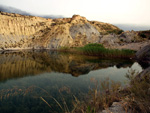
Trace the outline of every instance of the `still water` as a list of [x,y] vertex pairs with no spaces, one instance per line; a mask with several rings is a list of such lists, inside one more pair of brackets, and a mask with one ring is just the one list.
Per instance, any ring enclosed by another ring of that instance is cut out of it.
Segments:
[[[6,52],[0,54],[0,113],[46,113],[61,112],[61,110],[58,106],[54,100],[54,97],[62,105],[62,99],[64,99],[69,107],[72,105],[73,95],[79,99],[83,99],[85,94],[87,94],[89,90],[89,87],[94,87],[94,83],[90,81],[94,79],[97,81],[102,81],[108,78],[114,81],[120,81],[124,86],[127,80],[125,76],[128,71],[132,68],[140,72],[142,70],[141,66],[137,63],[131,60],[109,59],[104,59],[93,57],[62,53],[47,51],[35,51],[37,52],[29,51],[23,51],[21,52]],[[43,99],[46,101],[45,103]],[[71,107],[68,108],[71,109]]]

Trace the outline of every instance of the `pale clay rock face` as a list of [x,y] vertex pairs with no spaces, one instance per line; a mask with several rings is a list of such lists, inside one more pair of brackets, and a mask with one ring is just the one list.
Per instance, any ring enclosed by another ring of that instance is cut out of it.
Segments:
[[[88,21],[86,18],[79,15],[75,15],[71,18],[49,19],[39,17],[29,16],[25,16],[18,14],[0,12],[0,50],[15,49],[55,49],[63,47],[78,47],[83,46],[90,43],[100,43],[104,44],[104,46],[111,48],[118,48],[118,47],[120,40],[121,35],[115,35],[111,34],[107,36],[102,35],[108,31],[121,30],[115,26],[111,25],[111,24],[93,21]],[[125,41],[129,41],[133,40],[133,36],[136,36],[136,33],[132,32],[128,32],[130,33],[125,33],[121,36],[126,36]]]

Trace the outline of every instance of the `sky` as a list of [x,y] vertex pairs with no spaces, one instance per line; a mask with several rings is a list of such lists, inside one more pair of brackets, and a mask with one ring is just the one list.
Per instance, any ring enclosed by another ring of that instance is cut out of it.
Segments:
[[110,23],[115,24],[133,24],[146,26],[150,26],[150,0],[0,0],[0,5],[4,5],[9,6],[20,9],[24,11],[25,11],[37,14],[46,15],[61,15],[65,17],[72,17],[72,15],[77,14],[78,14],[85,17],[89,20],[93,20]]

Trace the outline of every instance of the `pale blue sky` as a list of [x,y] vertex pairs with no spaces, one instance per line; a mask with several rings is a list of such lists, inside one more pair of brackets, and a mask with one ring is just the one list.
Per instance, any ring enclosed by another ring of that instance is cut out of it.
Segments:
[[0,4],[2,5],[11,6],[28,12],[45,15],[62,15],[66,17],[70,17],[74,14],[78,14],[85,17],[89,20],[94,20],[111,23],[120,24],[130,24],[145,25],[149,25],[150,27],[150,0],[0,0]]

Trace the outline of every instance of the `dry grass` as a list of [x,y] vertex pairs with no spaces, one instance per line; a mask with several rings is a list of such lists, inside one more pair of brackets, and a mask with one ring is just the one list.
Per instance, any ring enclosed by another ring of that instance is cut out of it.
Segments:
[[[122,101],[123,103],[122,105],[125,110],[125,111],[129,111],[133,113],[149,113],[150,111],[150,94],[149,90],[150,86],[150,78],[146,79],[143,76],[142,80],[139,80],[135,79],[135,76],[139,73],[134,70],[130,70],[126,75],[129,80],[130,87],[124,88],[121,87],[121,83],[119,82],[115,82],[108,79],[108,78],[102,81],[98,81],[94,79],[91,79],[91,83],[92,81],[95,85],[95,87],[91,87],[89,91],[89,94],[85,95],[85,100],[78,100],[78,98],[77,97],[73,95],[73,99],[74,98],[72,102],[74,108],[69,110],[69,108],[63,96],[60,91],[60,94],[63,104],[60,104],[57,100],[52,97],[64,113],[96,113],[108,108],[112,105],[113,102],[117,102]],[[42,97],[41,99],[49,106],[50,106]]]
[[[121,85],[119,82],[110,81],[108,78],[103,81],[101,81],[99,82],[93,79],[90,80],[95,84],[95,87],[92,88],[91,87],[88,95],[85,95],[85,100],[78,100],[78,98],[74,95],[72,95],[74,99],[73,98],[72,105],[73,105],[72,109],[69,109],[68,105],[66,101],[60,91],[59,89],[59,91],[61,98],[61,100],[57,101],[55,98],[51,97],[56,103],[64,113],[96,113],[101,110],[105,109],[111,106],[114,101],[119,101],[121,100],[120,95],[118,91]],[[42,97],[41,96],[41,100],[49,106],[51,110],[51,105]],[[61,101],[64,103],[59,103],[59,101]]]
[[76,112],[81,113],[79,112],[86,113],[96,113],[101,110],[106,109],[111,106],[114,101],[119,101],[121,100],[120,95],[118,91],[121,85],[119,82],[110,81],[108,78],[103,81],[97,82],[99,81],[93,80],[91,81],[95,83],[95,87],[90,89],[88,96],[88,99],[83,103],[87,103],[86,104],[82,104],[77,110],[76,108]]
[[150,111],[150,90],[149,92],[150,84],[150,78],[146,75],[145,75],[140,79],[139,80],[136,76],[139,74],[133,70],[131,70],[127,75],[128,79],[129,77],[130,83],[130,87],[127,88],[128,94],[125,99],[125,100],[128,104],[127,103],[127,108],[131,110],[134,113],[149,113]]

